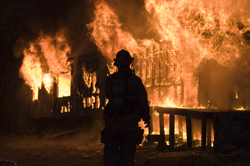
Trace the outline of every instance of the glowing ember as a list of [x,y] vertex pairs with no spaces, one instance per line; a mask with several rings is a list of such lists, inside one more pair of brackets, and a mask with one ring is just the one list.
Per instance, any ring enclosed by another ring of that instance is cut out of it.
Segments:
[[243,108],[243,106],[239,107],[241,108],[234,108],[235,110],[239,110],[243,111],[247,109]]

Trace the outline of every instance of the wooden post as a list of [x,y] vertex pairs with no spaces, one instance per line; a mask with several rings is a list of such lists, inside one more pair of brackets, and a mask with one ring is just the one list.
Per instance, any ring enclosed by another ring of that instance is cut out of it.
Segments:
[[139,55],[138,58],[139,64],[138,62],[139,66],[138,69],[139,67],[138,71],[139,69],[139,76],[142,80],[142,75],[143,77],[142,72],[142,66],[144,57],[143,59],[142,55]]
[[159,48],[158,53],[159,67],[159,74],[158,81],[159,85],[161,85],[162,77],[162,69],[163,71],[162,66],[163,62],[162,61],[162,54],[163,56],[162,51],[163,53],[162,48],[162,44],[161,42]]
[[169,132],[170,130],[169,134],[170,140],[169,138],[170,145],[170,149],[174,149],[175,137],[175,131],[174,133],[175,125],[175,115],[174,114],[170,114],[170,119]]
[[73,60],[69,61],[71,62],[71,88],[70,97],[71,95],[70,106],[71,107],[70,110],[71,114],[78,115],[78,112],[76,112],[77,105],[76,100],[78,96],[77,95],[75,87],[75,81],[74,83],[75,79],[75,73],[74,75],[75,70],[74,67],[78,65],[76,63],[74,66]]
[[174,84],[174,102],[177,103],[177,86],[178,85]]
[[166,54],[166,66],[165,64],[166,70],[166,81],[169,82],[168,75],[169,77],[170,66],[170,62],[169,53],[167,49]]
[[159,119],[160,133],[160,141],[158,143],[158,148],[161,149],[165,149],[166,145],[165,139],[164,126],[164,118],[163,113],[159,113]]
[[184,85],[183,76],[181,79],[181,104],[184,104]]
[[145,83],[147,86],[149,83],[149,48],[147,48],[146,51],[146,58],[145,56],[146,60],[145,61],[146,65],[145,63],[146,69],[146,76],[145,80],[146,78]]
[[178,135],[179,139],[181,138],[181,142],[183,139],[183,116],[178,115],[178,119],[179,133],[179,137]]
[[155,65],[157,56],[154,54],[157,54],[156,50],[155,52],[155,47],[153,47],[152,52],[152,56],[151,60],[152,64],[152,84],[151,84],[153,88],[155,88],[156,82],[155,75],[156,77],[155,73],[156,75],[156,63]]
[[203,118],[205,119],[202,119],[202,148],[205,149],[206,149],[206,135],[207,131],[206,133],[207,129],[207,119]]
[[211,130],[212,120],[210,119],[208,120],[207,121],[207,147],[210,148],[211,148]]
[[187,139],[187,144],[188,148],[192,148],[192,132],[191,121],[191,117],[186,116],[186,125]]
[[159,51],[158,56],[159,65],[158,70],[159,70],[158,73],[159,74],[158,79],[158,98],[159,102],[162,102],[161,89],[161,85],[163,85],[162,82],[162,77],[163,79],[162,73],[162,69],[163,71],[162,66],[162,44],[161,42],[158,50],[158,53]]
[[53,85],[54,83],[53,87],[53,91],[52,104],[53,114],[54,116],[60,112],[60,110],[56,110],[56,100],[58,96],[58,85],[55,77],[54,80]]
[[[150,120],[150,126],[148,127],[149,133],[150,136],[153,131],[153,125],[152,118]],[[150,116],[151,118],[153,116],[152,111],[153,113],[152,107],[150,107]]]

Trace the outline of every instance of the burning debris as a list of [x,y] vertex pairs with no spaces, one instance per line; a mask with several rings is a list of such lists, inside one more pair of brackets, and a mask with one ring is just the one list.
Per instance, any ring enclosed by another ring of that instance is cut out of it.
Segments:
[[[23,63],[20,69],[20,75],[33,90],[33,99],[35,103],[34,117],[47,117],[64,114],[77,115],[94,115],[93,110],[101,110],[107,102],[104,96],[103,82],[108,75],[116,70],[111,63],[117,51],[123,48],[129,51],[135,60],[134,70],[146,86],[151,106],[211,109],[209,108],[238,109],[244,110],[249,108],[250,104],[249,100],[250,94],[248,85],[249,81],[249,36],[250,28],[249,3],[245,1],[212,1],[184,0],[180,1],[174,0],[142,0],[137,2],[131,1],[117,2],[113,0],[99,0],[91,2],[93,9],[86,10],[91,14],[91,18],[82,21],[85,27],[75,28],[82,32],[74,32],[73,24],[63,26],[59,28],[54,28],[53,32],[47,33],[43,32],[36,40],[28,41],[30,45],[23,47]],[[175,133],[180,134],[180,138],[187,139],[185,121],[181,116],[175,118]],[[159,123],[159,113],[152,110],[154,125],[150,134],[160,133]],[[200,141],[202,132],[192,134]],[[170,133],[168,125],[163,127],[166,133]],[[91,41],[83,39],[81,33],[85,34]],[[88,49],[89,43],[94,44],[93,49]],[[77,10],[73,10],[78,15],[82,14]],[[164,115],[164,119],[169,119],[169,115]],[[166,121],[165,125],[170,123],[170,119]],[[53,19],[57,18],[55,13]],[[200,121],[196,123],[200,126]]]

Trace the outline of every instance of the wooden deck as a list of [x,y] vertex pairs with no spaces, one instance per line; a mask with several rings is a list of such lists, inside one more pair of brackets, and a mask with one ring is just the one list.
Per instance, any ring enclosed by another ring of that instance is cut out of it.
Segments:
[[[175,139],[175,135],[174,131],[175,127],[175,115],[185,116],[186,118],[186,124],[187,140],[187,144],[188,148],[192,148],[192,131],[191,120],[192,118],[196,119],[201,120],[201,144],[204,149],[207,147],[211,147],[211,126],[214,115],[214,113],[219,112],[227,112],[227,110],[215,109],[207,109],[185,108],[180,108],[164,107],[154,106],[150,109],[157,111],[159,114],[159,119],[160,135],[155,136],[150,134],[148,136],[149,139],[152,139],[152,137],[158,137],[158,148],[163,149],[166,147],[166,138],[168,138],[170,147],[172,149],[174,149]],[[166,137],[164,130],[164,114],[169,114],[169,136]],[[152,133],[152,122],[149,128],[149,133]],[[209,124],[211,125],[206,125]]]

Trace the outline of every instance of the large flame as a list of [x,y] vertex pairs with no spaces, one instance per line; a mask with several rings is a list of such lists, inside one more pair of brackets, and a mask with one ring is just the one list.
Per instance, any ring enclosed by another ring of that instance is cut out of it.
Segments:
[[126,49],[132,53],[136,53],[143,52],[144,47],[154,43],[154,42],[155,41],[146,39],[147,40],[141,40],[139,41],[134,39],[132,35],[127,31],[122,30],[121,26],[122,26],[117,15],[112,11],[105,1],[100,1],[96,3],[95,17],[94,21],[87,25],[90,31],[91,31],[91,35],[96,44],[100,50],[105,56],[109,57],[110,60],[113,60],[115,54],[122,48]]
[[172,41],[175,48],[177,48],[183,53],[177,58],[182,59],[181,63],[186,64],[183,66],[192,66],[196,67],[198,63],[203,57],[216,59],[222,64],[228,65],[239,56],[239,48],[244,45],[242,34],[247,31],[247,28],[240,29],[238,23],[240,22],[247,26],[249,25],[249,20],[235,20],[235,18],[231,17],[233,13],[229,13],[225,10],[232,2],[223,2],[223,5],[218,2],[206,2],[195,0],[184,0],[180,1],[174,0],[170,1],[158,0],[146,0],[146,8],[148,12],[153,13],[156,18],[155,21],[157,28],[163,39]]
[[23,63],[20,69],[20,72],[26,84],[30,85],[34,92],[33,95],[33,99],[38,98],[38,87],[41,87],[42,79],[42,70],[41,66],[40,61],[37,55],[37,51],[34,46],[35,45],[31,43],[29,48],[28,49],[24,49],[24,52],[23,52],[25,56],[24,55]]
[[[126,49],[133,54],[140,55],[139,59],[147,59],[147,66],[143,66],[141,76],[146,87],[149,88],[153,85],[146,80],[152,75],[152,67],[148,67],[155,65],[155,70],[160,70],[155,77],[159,77],[158,73],[162,72],[162,79],[158,82],[156,81],[155,85],[175,85],[166,92],[159,88],[155,91],[151,90],[147,93],[155,98],[161,93],[165,94],[165,100],[158,97],[158,101],[151,103],[154,105],[158,105],[170,107],[189,106],[198,106],[198,80],[194,77],[197,67],[204,58],[209,59],[214,59],[220,64],[230,68],[238,66],[237,61],[242,55],[243,50],[250,50],[244,38],[244,34],[250,30],[250,18],[249,9],[250,3],[246,0],[227,0],[217,1],[213,0],[209,1],[203,0],[145,0],[145,9],[147,13],[145,16],[150,23],[156,30],[155,35],[160,36],[160,40],[156,42],[153,38],[149,38],[145,35],[144,40],[134,38],[132,32],[123,29],[119,17],[104,0],[98,0],[96,4],[94,19],[88,26],[93,40],[96,44],[101,52],[112,61],[117,51],[121,49]],[[159,58],[157,56],[166,56],[161,52],[155,54],[151,52],[146,53],[146,47],[153,46],[160,49],[159,41],[165,41],[171,44],[164,50],[170,54],[172,59],[167,61],[165,57]],[[163,60],[160,64],[174,65],[174,67],[169,69],[168,77],[166,74],[166,69],[162,69],[157,66],[159,60]],[[174,101],[175,95],[183,92],[183,102]],[[176,86],[183,83],[185,85],[182,92]],[[167,83],[167,77],[171,78],[171,82]],[[183,129],[183,139],[187,136]],[[200,133],[198,133],[198,139],[200,139]],[[168,130],[167,125],[164,130]],[[149,68],[148,72],[145,68]],[[176,130],[180,129],[176,126]],[[133,27],[139,29],[140,27]]]
[[[249,3],[246,1],[212,1],[186,0],[145,0],[145,8],[148,13],[148,19],[157,31],[156,34],[160,36],[162,41],[167,41],[171,42],[171,47],[168,51],[173,51],[174,57],[174,62],[180,70],[168,74],[182,77],[185,85],[184,94],[184,101],[183,105],[190,106],[194,106],[198,104],[197,100],[198,84],[194,77],[195,70],[203,58],[211,59],[212,58],[216,60],[221,64],[230,67],[234,65],[236,59],[241,56],[240,50],[246,46],[243,36],[243,34],[249,30],[249,25],[250,21],[249,16],[244,8]],[[119,18],[108,4],[103,0],[96,1],[95,18],[88,26],[91,32],[92,37],[101,52],[112,60],[116,52],[123,48],[126,49],[132,53],[136,53],[141,55],[145,54],[145,47],[152,45],[157,45],[154,39],[146,38],[143,40],[135,39],[129,31],[123,30]],[[164,103],[158,102],[152,104],[165,105]],[[172,97],[170,93],[167,97],[171,100]],[[181,103],[174,103],[180,106]],[[174,82],[178,82],[178,77]],[[142,27],[133,27],[137,29]]]
[[32,88],[34,93],[33,100],[38,99],[38,89],[43,85],[50,94],[53,84],[53,80],[59,80],[59,97],[65,96],[69,96],[70,88],[70,78],[67,74],[62,76],[62,73],[66,73],[70,71],[70,66],[67,61],[68,58],[67,55],[71,51],[66,38],[63,33],[63,31],[60,31],[53,37],[49,35],[44,35],[42,32],[39,38],[33,42],[30,42],[29,48],[24,48],[23,52],[24,56],[23,63],[20,69],[20,74],[24,79],[26,84],[30,85]]

